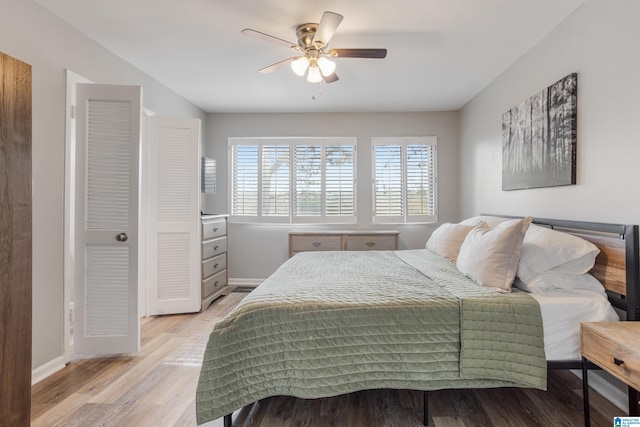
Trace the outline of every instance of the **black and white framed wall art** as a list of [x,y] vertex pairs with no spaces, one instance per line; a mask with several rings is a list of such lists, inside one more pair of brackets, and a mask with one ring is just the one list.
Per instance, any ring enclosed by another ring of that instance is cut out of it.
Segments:
[[502,118],[503,156],[502,190],[510,190],[555,186],[574,185],[576,181],[577,73],[572,73],[526,100],[519,105],[504,113]]

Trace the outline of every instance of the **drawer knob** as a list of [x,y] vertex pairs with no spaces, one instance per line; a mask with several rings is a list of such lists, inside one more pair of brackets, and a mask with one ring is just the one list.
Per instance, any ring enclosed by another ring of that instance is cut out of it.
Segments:
[[213,228],[213,231],[214,233],[218,231],[218,227],[214,227],[216,228]]
[[218,267],[219,264],[217,263],[216,262],[213,266],[214,269]]
[[371,248],[372,247],[376,246],[375,245],[375,242],[367,242],[366,245]]
[[620,366],[624,364],[624,361],[620,359],[614,357],[613,359],[614,363],[616,366]]
[[214,287],[218,286],[219,282],[220,281],[215,281],[213,285]]
[[219,248],[218,244],[217,246],[216,244],[213,249],[215,250],[213,251],[217,251]]
[[313,247],[317,247],[316,248],[321,246],[321,243],[319,242],[313,242],[312,245]]

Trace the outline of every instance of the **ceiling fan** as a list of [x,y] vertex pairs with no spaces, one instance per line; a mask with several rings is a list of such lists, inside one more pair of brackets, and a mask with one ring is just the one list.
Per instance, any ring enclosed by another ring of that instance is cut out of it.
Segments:
[[242,29],[242,34],[258,38],[284,46],[296,51],[301,55],[288,58],[258,70],[262,73],[270,73],[288,64],[299,77],[307,74],[307,82],[319,82],[323,80],[329,84],[339,79],[335,72],[336,65],[332,58],[374,58],[378,59],[385,58],[387,53],[387,49],[348,48],[327,50],[328,44],[344,16],[333,12],[325,11],[319,23],[307,23],[296,26],[296,33],[298,40],[298,44],[251,29]]

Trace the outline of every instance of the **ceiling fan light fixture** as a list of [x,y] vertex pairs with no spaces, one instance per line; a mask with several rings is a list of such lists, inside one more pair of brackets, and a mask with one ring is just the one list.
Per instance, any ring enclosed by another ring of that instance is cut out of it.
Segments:
[[335,62],[323,56],[324,57],[320,57],[317,61],[317,64],[323,76],[328,76],[332,74],[335,70],[336,66]]
[[332,58],[374,58],[381,59],[386,57],[388,49],[380,48],[350,48],[328,49],[328,45],[344,16],[325,10],[319,23],[304,23],[296,26],[297,43],[292,42],[255,30],[247,28],[240,32],[245,35],[254,37],[284,46],[297,52],[297,56],[285,59],[258,70],[261,74],[268,74],[289,64],[296,75],[303,77],[307,74],[307,81],[312,83],[319,82],[333,83],[339,80],[335,72],[336,65]]
[[309,69],[307,79],[308,82],[315,83],[322,81],[322,75],[320,70],[317,65],[313,64],[315,65],[310,66]]
[[301,56],[291,62],[291,67],[295,74],[301,77],[304,76],[304,75],[309,65],[310,62],[307,56]]

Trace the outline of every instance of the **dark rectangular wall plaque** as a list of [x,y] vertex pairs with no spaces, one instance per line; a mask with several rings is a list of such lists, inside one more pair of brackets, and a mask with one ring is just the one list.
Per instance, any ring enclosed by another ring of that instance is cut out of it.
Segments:
[[503,114],[502,128],[503,142],[503,161],[502,190],[510,190],[556,186],[571,185],[576,183],[576,163],[577,93],[577,73],[572,73]]

